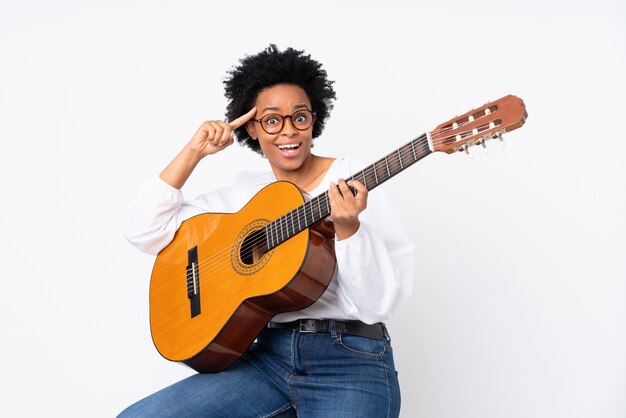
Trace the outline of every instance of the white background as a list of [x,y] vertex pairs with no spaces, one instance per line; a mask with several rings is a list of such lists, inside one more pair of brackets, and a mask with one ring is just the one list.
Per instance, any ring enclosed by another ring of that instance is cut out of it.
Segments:
[[[46,1],[2,2],[0,10],[0,163],[2,289],[0,293],[1,416],[111,417],[134,401],[191,373],[189,369],[163,360],[152,346],[148,324],[148,285],[153,258],[139,253],[121,238],[127,204],[146,180],[157,174],[191,136],[204,119],[224,117],[223,77],[242,55],[258,52],[272,42],[305,50],[325,65],[339,95],[334,112],[314,150],[321,155],[351,156],[369,163],[457,114],[512,92],[524,99],[530,116],[522,129],[509,134],[504,150],[495,141],[471,160],[459,155],[433,154],[387,184],[418,247],[414,296],[389,323],[402,385],[403,417],[626,417],[626,222],[624,105],[626,98],[626,3],[619,1],[515,1],[365,2],[361,1],[255,2]],[[243,147],[236,146],[202,163],[184,189],[187,198],[227,183],[241,167],[262,167],[266,162]]]

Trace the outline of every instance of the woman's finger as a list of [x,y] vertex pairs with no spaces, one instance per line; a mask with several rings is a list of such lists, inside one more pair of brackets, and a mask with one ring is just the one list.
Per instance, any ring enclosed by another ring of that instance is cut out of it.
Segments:
[[220,125],[220,122],[216,121],[210,121],[210,124],[213,129],[213,135],[211,135],[208,139],[210,144],[216,146],[218,146],[221,138],[224,131],[224,127]]
[[219,140],[219,145],[222,146],[226,145],[229,140],[230,140],[232,131],[232,127],[229,125],[223,122],[220,123],[224,129]]
[[363,206],[364,207],[366,206],[368,195],[368,191],[366,187],[360,182],[357,180],[352,180],[346,184],[348,184],[348,186],[352,187],[356,190],[356,194],[355,199],[359,201]]
[[233,129],[236,129],[240,127],[250,120],[256,113],[256,106],[249,111],[247,113],[228,123]]

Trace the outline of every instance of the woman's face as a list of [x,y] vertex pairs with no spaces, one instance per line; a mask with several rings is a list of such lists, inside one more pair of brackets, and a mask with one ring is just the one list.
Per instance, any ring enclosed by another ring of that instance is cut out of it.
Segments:
[[[271,114],[283,116],[282,129],[276,133],[268,133],[263,129],[261,122],[250,120],[245,127],[252,138],[259,141],[259,145],[270,163],[276,175],[276,170],[283,172],[293,172],[306,167],[305,163],[311,158],[312,133],[314,118],[311,122],[311,126],[303,130],[298,129],[287,115],[294,115],[293,119],[301,129],[306,123],[308,113],[299,111],[312,110],[309,98],[305,91],[300,87],[292,84],[278,84],[263,90],[259,93],[256,102],[257,111],[254,119],[260,120]],[[266,119],[266,129],[272,131],[271,124],[280,123],[280,117]]]

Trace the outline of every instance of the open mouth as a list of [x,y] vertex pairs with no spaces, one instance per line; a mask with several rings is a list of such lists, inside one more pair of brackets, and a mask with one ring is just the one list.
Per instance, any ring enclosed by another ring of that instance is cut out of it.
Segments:
[[287,144],[279,144],[275,146],[284,154],[288,154],[287,155],[294,153],[300,148],[301,144],[299,143],[291,143]]

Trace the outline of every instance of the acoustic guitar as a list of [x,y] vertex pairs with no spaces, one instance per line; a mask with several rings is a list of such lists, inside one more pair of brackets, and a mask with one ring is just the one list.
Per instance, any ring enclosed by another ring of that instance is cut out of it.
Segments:
[[[216,372],[224,370],[243,354],[275,314],[305,309],[322,295],[332,278],[336,265],[332,224],[323,220],[331,214],[327,192],[306,201],[298,188],[290,182],[278,181],[263,188],[237,213],[210,213],[198,215],[183,222],[171,243],[158,254],[153,268],[150,285],[150,324],[153,341],[159,353],[168,360],[184,363],[199,372]],[[457,117],[416,138],[346,180],[356,179],[371,190],[433,152],[467,152],[471,146],[482,145],[491,138],[502,138],[502,134],[521,127],[527,116],[523,101],[511,94]]]

